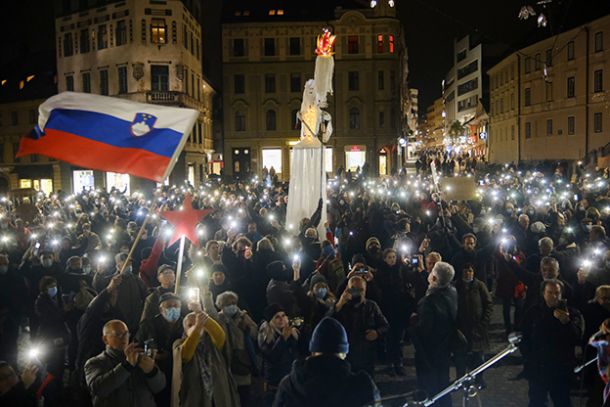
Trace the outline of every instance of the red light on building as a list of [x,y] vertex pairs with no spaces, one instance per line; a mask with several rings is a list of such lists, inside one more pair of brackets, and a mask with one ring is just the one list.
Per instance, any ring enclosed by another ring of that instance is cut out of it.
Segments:
[[394,37],[393,35],[389,35],[389,51],[390,53],[394,53]]

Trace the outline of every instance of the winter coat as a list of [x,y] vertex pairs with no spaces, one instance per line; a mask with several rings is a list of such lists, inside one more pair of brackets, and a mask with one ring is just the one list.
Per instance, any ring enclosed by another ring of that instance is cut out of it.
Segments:
[[117,289],[118,293],[117,305],[125,319],[123,319],[132,334],[136,333],[139,326],[140,319],[144,308],[144,303],[147,293],[147,289],[144,283],[140,277],[131,273],[122,273],[122,280]]
[[292,336],[285,339],[281,334],[277,332],[265,321],[260,325],[258,336],[258,345],[263,357],[263,376],[266,382],[273,386],[277,386],[283,377],[289,373],[292,365],[298,354],[298,341]]
[[374,404],[380,400],[379,390],[369,375],[365,371],[353,372],[349,363],[333,355],[325,354],[309,358],[295,362],[289,375],[281,381],[273,407],[308,407],[312,406],[323,407],[345,406],[354,407]]
[[458,303],[457,326],[468,340],[469,350],[476,352],[483,352],[488,350],[490,344],[489,341],[488,329],[493,309],[493,302],[490,294],[486,286],[482,281],[476,279],[469,283],[462,280],[457,282],[456,287],[458,295]]
[[375,274],[375,278],[381,290],[382,296],[379,304],[383,313],[390,321],[399,320],[407,321],[414,308],[413,300],[408,294],[407,289],[406,274],[399,264],[391,267],[384,262],[380,267]]
[[123,406],[127,407],[138,406],[146,407],[155,406],[153,394],[160,392],[166,385],[165,375],[155,366],[151,372],[146,374],[138,367],[131,366],[126,360],[123,352],[110,349],[107,349],[99,355],[89,359],[85,365],[85,371],[87,386],[91,394],[94,407],[114,407]]
[[584,323],[580,312],[573,308],[568,309],[570,321],[564,325],[553,314],[553,309],[549,308],[544,301],[533,306],[525,313],[522,326],[523,338],[520,344],[520,349],[525,360],[524,365],[527,378],[536,381],[546,381],[558,376],[572,375],[573,369],[576,362],[575,355],[575,347],[581,344]]
[[279,304],[290,318],[298,314],[298,311],[295,298],[290,286],[290,282],[273,279],[269,283],[266,292],[266,296],[267,304]]

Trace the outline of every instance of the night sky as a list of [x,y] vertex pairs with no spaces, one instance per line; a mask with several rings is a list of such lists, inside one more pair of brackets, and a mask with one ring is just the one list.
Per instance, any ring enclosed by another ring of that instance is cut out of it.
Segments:
[[[520,7],[526,3],[535,4],[535,1],[521,0],[395,0],[399,15],[404,27],[409,51],[410,85],[420,90],[420,113],[441,94],[440,83],[451,66],[453,39],[469,33],[478,33],[487,42],[500,43],[515,50],[535,38],[543,38],[604,14],[610,11],[610,0],[554,0],[548,11],[550,25],[543,29],[537,29],[535,19],[520,22],[517,17]],[[20,0],[3,2],[0,29],[0,74],[15,69],[28,69],[22,65],[40,55],[50,54],[54,47],[53,0]]]

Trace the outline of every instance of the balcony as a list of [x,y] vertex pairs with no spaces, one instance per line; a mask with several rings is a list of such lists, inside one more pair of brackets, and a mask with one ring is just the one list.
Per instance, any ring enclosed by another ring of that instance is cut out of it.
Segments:
[[200,101],[182,92],[170,91],[150,91],[146,93],[146,103],[165,105],[172,106],[192,108],[201,112],[206,112],[207,109],[203,101]]

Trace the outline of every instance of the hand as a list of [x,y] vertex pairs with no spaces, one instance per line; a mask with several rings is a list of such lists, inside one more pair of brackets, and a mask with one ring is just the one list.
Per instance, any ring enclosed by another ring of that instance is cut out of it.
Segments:
[[196,313],[196,317],[195,326],[197,330],[201,331],[204,327],[206,323],[209,318],[209,315],[203,311],[200,311]]
[[139,356],[139,351],[136,347],[136,342],[131,342],[133,343],[128,344],[124,351],[124,353],[126,357],[127,362],[133,366],[136,366],[137,363],[140,355]]
[[580,284],[582,285],[586,283],[587,272],[583,269],[581,268],[579,268],[577,272],[577,278],[578,284]]
[[203,310],[199,301],[192,301],[187,304],[187,306],[188,310],[192,312],[200,312]]
[[297,262],[293,262],[292,266],[293,274],[293,281],[299,281],[300,279],[300,264]]
[[244,257],[246,260],[250,260],[252,258],[253,254],[252,249],[250,247],[246,247],[245,251],[244,252]]
[[555,309],[553,312],[553,316],[559,320],[564,325],[570,322],[570,314],[567,312],[559,309]]
[[377,340],[379,335],[378,334],[376,330],[374,330],[370,329],[372,330],[367,330],[365,334],[365,339],[370,342]]
[[25,368],[20,377],[25,389],[27,389],[35,382],[37,375],[39,369],[37,365],[33,364]]
[[607,326],[605,322],[603,322],[600,326],[598,330],[604,334],[609,335],[610,333],[610,327]]
[[148,356],[145,354],[141,354],[141,356],[138,363],[138,367],[146,374],[150,373],[154,368],[155,366],[155,362],[156,350],[153,350],[152,356]]
[[352,297],[351,293],[349,291],[347,287],[342,294],[339,300],[336,305],[337,305],[338,308],[340,308],[344,305],[350,301],[351,301]]
[[286,340],[292,335],[292,331],[293,327],[286,325],[282,330],[282,335],[285,340]]
[[118,288],[122,281],[122,275],[117,275],[113,277],[112,278],[108,286],[107,287],[107,291],[112,292],[116,291],[117,287]]

